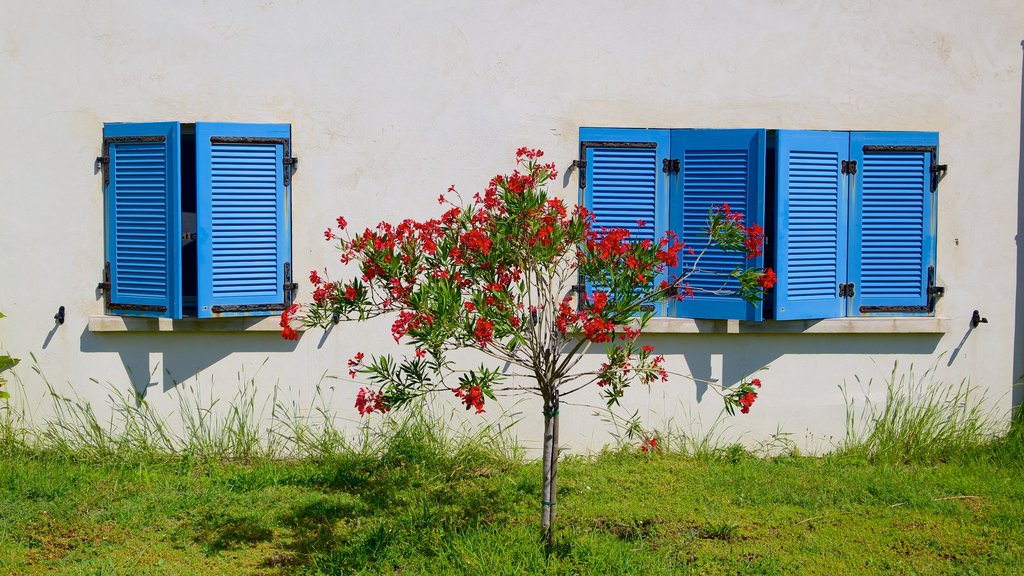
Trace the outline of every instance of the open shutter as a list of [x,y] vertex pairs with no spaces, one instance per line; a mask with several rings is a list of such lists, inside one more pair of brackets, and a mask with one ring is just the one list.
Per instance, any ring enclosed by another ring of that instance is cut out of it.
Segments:
[[748,260],[743,252],[730,253],[710,247],[700,256],[702,250],[707,244],[707,218],[710,209],[728,203],[733,211],[743,212],[745,224],[764,225],[764,202],[766,131],[762,129],[671,130],[671,157],[680,160],[680,171],[670,191],[670,225],[696,254],[684,253],[681,259],[682,271],[690,270],[699,256],[698,271],[689,276],[688,283],[696,295],[674,305],[673,316],[712,319],[733,319],[758,321],[762,320],[762,306],[749,304],[735,293],[740,284],[728,275],[737,267],[763,267],[763,255]]
[[778,283],[766,296],[774,299],[775,320],[829,318],[844,316],[845,299],[839,296],[838,285],[846,282],[848,190],[846,177],[842,173],[842,162],[849,157],[849,133],[841,132],[779,130],[777,142],[777,207],[775,215],[775,261]]
[[291,303],[291,256],[289,169],[284,160],[290,158],[290,125],[196,123],[198,317],[276,314]]
[[[586,163],[582,176],[582,204],[594,213],[594,228],[623,228],[629,231],[632,239],[657,241],[667,229],[667,199],[662,168],[669,151],[669,130],[660,129],[581,128],[580,133],[581,157]],[[663,314],[660,303],[653,312],[657,315]],[[590,292],[596,288],[588,283],[585,289]],[[643,221],[647,224],[641,228],[637,221]],[[663,276],[655,279],[656,284],[662,280]]]
[[106,163],[105,180],[106,310],[111,314],[137,316],[180,318],[182,314],[181,304],[180,155],[180,125],[176,122],[105,124],[102,161]]
[[938,133],[854,132],[851,136],[851,158],[858,166],[854,179],[854,197],[850,222],[850,281],[854,283],[851,315],[930,313],[928,287],[935,266],[935,201],[932,168],[937,159]]

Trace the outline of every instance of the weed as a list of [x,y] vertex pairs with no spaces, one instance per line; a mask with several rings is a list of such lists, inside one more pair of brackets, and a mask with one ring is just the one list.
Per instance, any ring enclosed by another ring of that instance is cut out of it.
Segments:
[[843,390],[846,401],[846,438],[839,451],[841,455],[865,458],[870,462],[887,463],[914,463],[941,462],[973,453],[977,447],[986,444],[993,437],[991,424],[975,398],[975,391],[966,380],[957,385],[946,385],[935,379],[935,365],[916,378],[912,366],[905,372],[901,372],[897,362],[887,380],[884,404],[879,406],[867,400],[859,414],[853,400]]

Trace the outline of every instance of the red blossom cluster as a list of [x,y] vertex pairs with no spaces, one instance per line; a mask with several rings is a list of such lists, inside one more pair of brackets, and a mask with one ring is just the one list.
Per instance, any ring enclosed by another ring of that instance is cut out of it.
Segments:
[[364,356],[363,352],[358,352],[354,358],[348,360],[347,362],[349,369],[349,375],[351,378],[355,378],[357,374],[360,367],[362,367]]
[[758,391],[762,385],[760,378],[754,378],[749,383],[745,382],[741,383],[737,389],[726,396],[727,407],[730,411],[736,407],[739,407],[741,413],[745,414],[749,413],[751,408],[758,396]]
[[480,385],[473,385],[466,388],[457,388],[453,389],[453,393],[465,404],[467,410],[471,408],[475,408],[477,414],[484,413],[484,395]]
[[360,414],[365,416],[375,412],[387,413],[390,409],[385,396],[379,392],[374,391],[364,388],[360,388],[356,397],[355,406]]
[[647,453],[657,448],[658,442],[656,437],[652,436],[652,437],[647,438],[643,444],[640,448],[641,452]]
[[300,308],[299,304],[294,304],[283,311],[281,315],[280,325],[282,328],[282,337],[287,340],[298,340],[299,335],[290,325],[293,316],[297,314]]

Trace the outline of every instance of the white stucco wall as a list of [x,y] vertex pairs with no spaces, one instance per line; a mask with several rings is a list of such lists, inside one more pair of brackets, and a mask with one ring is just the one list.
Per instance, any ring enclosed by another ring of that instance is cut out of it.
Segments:
[[[3,2],[0,24],[0,160],[6,180],[0,228],[0,348],[26,360],[18,373],[37,418],[44,412],[42,379],[29,369],[31,354],[52,385],[103,405],[110,387],[148,386],[148,400],[170,411],[176,382],[189,381],[217,396],[233,396],[241,369],[252,374],[265,360],[256,382],[268,389],[276,383],[306,397],[325,372],[341,376],[355,351],[384,352],[393,345],[385,324],[339,326],[327,337],[308,332],[296,346],[273,333],[100,333],[87,330],[88,318],[103,313],[95,288],[103,265],[102,182],[93,169],[104,121],[161,121],[290,122],[300,166],[293,187],[295,268],[302,272],[337,260],[320,233],[340,213],[356,228],[408,216],[425,217],[437,211],[436,196],[453,183],[470,192],[509,167],[517,146],[542,147],[564,172],[577,154],[579,126],[736,127],[939,131],[942,161],[951,167],[939,190],[938,277],[947,290],[937,313],[949,320],[946,334],[652,335],[677,369],[730,382],[765,364],[765,390],[753,414],[728,421],[732,432],[755,442],[780,429],[812,448],[843,431],[843,383],[856,394],[870,378],[879,383],[896,361],[922,369],[935,363],[939,378],[951,384],[966,379],[983,391],[994,414],[1005,418],[1022,361],[1019,255],[1023,4],[1008,2],[566,2],[343,3],[339,2]],[[722,403],[680,380],[628,398],[653,424],[713,420]],[[575,450],[599,447],[612,439],[589,407],[568,408],[564,439]],[[519,436],[535,443],[540,407],[527,403],[514,408],[528,416]],[[356,385],[337,381],[337,410],[350,416]],[[575,202],[577,187],[572,173],[557,192]],[[979,309],[990,323],[968,334],[972,310]],[[67,322],[55,329],[52,317],[61,304],[67,307]]]

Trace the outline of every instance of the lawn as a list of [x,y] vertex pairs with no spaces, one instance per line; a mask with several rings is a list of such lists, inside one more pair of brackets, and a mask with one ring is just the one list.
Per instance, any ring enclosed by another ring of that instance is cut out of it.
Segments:
[[558,545],[547,558],[538,543],[540,465],[504,456],[479,442],[438,442],[408,430],[371,451],[345,451],[330,456],[290,461],[264,459],[245,462],[130,452],[114,456],[84,458],[73,453],[30,448],[7,441],[0,453],[0,564],[2,574],[703,574],[1024,574],[1024,471],[1019,438],[987,444],[944,461],[879,464],[852,454],[819,458],[791,456],[758,459],[735,447],[694,457],[676,453],[622,451],[591,458],[568,458],[560,467]]

